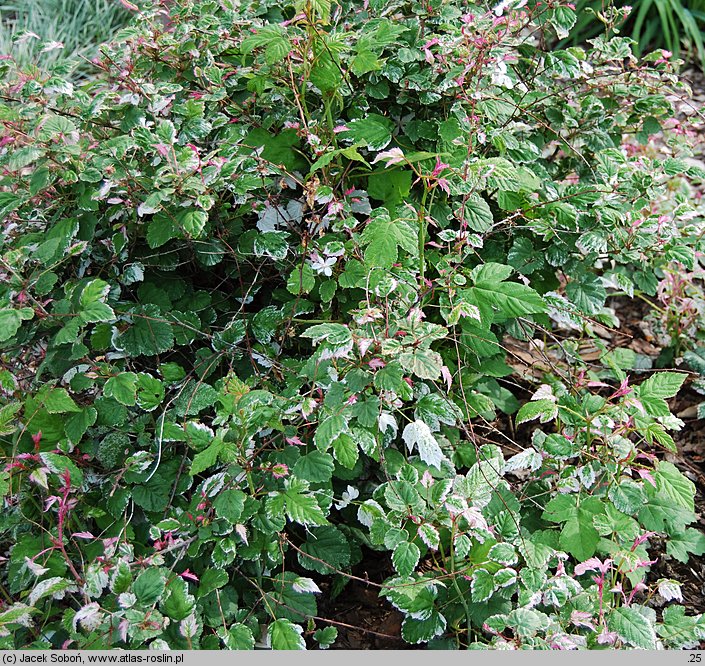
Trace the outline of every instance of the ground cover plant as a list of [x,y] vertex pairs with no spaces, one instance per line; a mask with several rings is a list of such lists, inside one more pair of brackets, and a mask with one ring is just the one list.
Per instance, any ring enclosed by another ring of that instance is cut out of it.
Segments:
[[[43,71],[2,61],[0,210],[5,218],[0,244],[0,440],[4,457],[0,647],[282,649],[335,646],[339,625],[324,609],[358,577],[356,567],[371,558],[390,563],[383,579],[368,586],[403,615],[402,640],[435,648],[684,648],[705,638],[705,618],[686,613],[679,581],[652,575],[656,560],[705,553],[705,537],[695,526],[694,483],[667,457],[682,422],[668,408],[689,374],[673,367],[686,350],[694,364],[700,328],[689,329],[667,305],[683,295],[670,276],[700,271],[703,228],[684,183],[704,175],[688,161],[687,133],[672,119],[671,96],[682,92],[670,61],[658,54],[637,63],[626,37],[597,37],[588,48],[545,49],[572,27],[576,15],[568,3],[477,5],[462,2],[221,2],[180,0],[166,22],[159,10],[146,10],[101,53],[91,85],[72,85],[61,66]],[[657,372],[630,350],[601,342],[618,322],[615,297],[658,302],[670,343]],[[514,371],[517,343],[536,356],[539,377]],[[587,363],[579,352],[585,339],[600,347],[599,362]],[[649,136],[663,131],[662,151],[649,150]]]

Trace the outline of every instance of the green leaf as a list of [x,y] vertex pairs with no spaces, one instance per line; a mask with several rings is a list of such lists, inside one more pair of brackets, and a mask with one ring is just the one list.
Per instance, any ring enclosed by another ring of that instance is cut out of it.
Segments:
[[349,434],[343,433],[334,440],[332,445],[333,449],[333,454],[336,460],[344,467],[348,469],[353,469],[357,461],[359,456],[357,443]]
[[584,313],[590,315],[598,313],[603,307],[606,297],[606,291],[599,278],[593,275],[587,273],[582,275],[577,279],[569,283],[566,287],[566,296]]
[[468,295],[468,300],[482,307],[496,308],[503,317],[514,318],[531,314],[538,314],[546,311],[546,304],[540,295],[530,287],[512,282],[496,282],[494,283],[480,283],[462,292]]
[[132,322],[127,330],[122,333],[117,339],[118,346],[124,349],[130,356],[137,356],[141,355],[152,356],[162,353],[171,349],[174,343],[174,337],[171,326],[163,317],[157,306],[151,304],[133,309],[131,316]]
[[[73,445],[78,445],[83,436],[89,427],[95,424],[97,417],[97,410],[92,407],[85,407],[79,412],[73,414],[66,419],[65,428],[65,433]],[[0,432],[1,435],[1,427]]]
[[93,323],[114,321],[116,317],[112,308],[106,304],[101,302],[96,301],[83,306],[80,312],[80,321],[83,323]]
[[687,478],[670,462],[660,461],[654,475],[656,483],[656,489],[658,494],[669,501],[674,505],[690,512],[694,512],[694,505],[695,487],[694,483]]
[[177,576],[170,581],[165,595],[160,601],[159,608],[165,615],[173,620],[178,621],[182,620],[190,614],[196,602],[195,597],[188,592],[188,585],[185,580]]
[[210,592],[223,587],[229,582],[229,573],[223,569],[213,568],[208,568],[203,573],[200,578],[198,589],[198,597],[201,598],[207,596]]
[[617,634],[621,640],[628,644],[638,648],[650,650],[656,649],[656,636],[653,624],[641,613],[634,606],[614,608],[608,616],[608,625],[609,629]]
[[8,192],[0,192],[0,218],[5,218],[12,212],[18,208],[23,202],[22,198],[12,192]]
[[73,412],[79,412],[82,410],[69,395],[66,389],[60,388],[56,389],[51,389],[44,399],[44,406],[48,413],[53,414],[61,414]]
[[338,635],[337,627],[329,626],[322,629],[319,629],[314,632],[314,638],[319,644],[322,649],[326,649],[334,643]]
[[477,569],[473,572],[471,586],[472,600],[476,603],[481,603],[487,601],[495,591],[496,587],[494,576],[484,569]]
[[443,361],[440,354],[430,349],[416,348],[411,351],[400,354],[399,361],[402,367],[408,372],[412,373],[421,379],[438,380],[441,376]]
[[617,485],[611,486],[608,495],[617,509],[622,512],[629,515],[636,515],[642,507],[648,501],[642,485],[628,479],[624,479]]
[[241,48],[243,53],[248,54],[259,48],[264,48],[265,54],[265,59],[268,64],[273,64],[285,58],[291,47],[289,41],[284,34],[283,28],[278,25],[267,25],[257,29],[256,33],[248,36],[242,41]]
[[238,523],[245,505],[245,501],[247,497],[241,490],[233,489],[229,489],[219,493],[213,504],[216,515],[223,518],[232,524]]
[[155,603],[161,598],[166,586],[166,577],[163,569],[156,567],[150,567],[141,573],[136,579],[133,585],[133,591],[136,596],[139,603],[145,606],[150,606]]
[[18,332],[23,320],[27,320],[32,319],[34,315],[34,311],[30,308],[11,309],[10,308],[0,309],[0,342],[3,342],[13,337]]
[[104,396],[113,398],[120,403],[126,406],[132,406],[136,404],[137,381],[137,375],[132,372],[123,372],[115,376],[109,378],[104,385],[103,392]]
[[295,476],[312,483],[326,483],[331,480],[335,464],[333,458],[330,454],[315,450],[298,459],[293,468]]
[[429,641],[437,636],[441,635],[446,630],[447,622],[445,616],[439,612],[434,608],[426,619],[416,619],[407,615],[402,624],[402,636],[407,643],[416,644]]
[[12,402],[1,407],[0,408],[0,436],[12,434],[19,427],[15,421],[16,414],[22,409],[23,405],[21,402]]
[[307,294],[313,290],[315,286],[315,275],[313,270],[309,264],[295,267],[290,274],[287,283],[287,290],[291,293],[295,295]]
[[340,134],[341,138],[350,139],[356,144],[363,144],[373,151],[381,150],[389,144],[392,138],[393,122],[386,117],[376,114],[370,114],[365,118],[357,119],[347,122],[346,125],[349,129]]
[[180,232],[173,220],[165,214],[158,212],[148,224],[147,228],[146,237],[147,243],[151,249],[155,249],[161,247],[169,241],[173,239],[181,236]]
[[335,347],[344,347],[348,345],[352,342],[352,333],[346,325],[331,323],[313,325],[301,333],[301,337],[310,338],[314,345],[324,341]]
[[390,268],[398,259],[398,250],[402,247],[410,256],[416,256],[418,252],[417,237],[417,232],[409,223],[403,220],[392,221],[386,214],[379,214],[367,224],[361,238],[362,244],[367,246],[364,255],[365,262],[368,266]]
[[240,623],[232,624],[228,629],[227,636],[222,637],[226,646],[230,650],[252,650],[255,645],[255,640],[251,630],[248,626]]
[[663,610],[663,622],[657,628],[657,632],[668,648],[679,649],[696,648],[700,643],[702,636],[705,632],[705,615],[701,614],[694,616],[685,616],[686,610],[683,606],[671,605]]
[[545,423],[555,418],[558,412],[558,408],[556,403],[549,399],[541,399],[526,403],[518,411],[516,417],[516,425],[518,425],[539,418],[540,422]]
[[473,193],[466,201],[463,209],[464,219],[472,230],[483,233],[489,230],[494,223],[494,219],[488,203],[479,195]]
[[224,448],[224,444],[222,440],[216,438],[210,446],[196,455],[191,463],[190,474],[192,476],[199,474],[217,463],[220,453]]
[[392,556],[392,562],[397,572],[402,576],[410,576],[414,571],[420,559],[420,550],[414,543],[406,541],[401,541],[394,549]]
[[347,538],[341,530],[333,526],[324,526],[311,529],[305,542],[300,547],[302,553],[298,553],[297,557],[300,565],[307,569],[326,575],[332,574],[334,570],[344,570],[351,562],[351,548]]
[[70,478],[71,486],[75,488],[80,487],[83,482],[83,474],[77,466],[67,457],[59,454],[51,453],[41,453],[40,456],[47,468],[53,473],[58,475],[62,475],[68,471]]
[[273,650],[306,650],[306,645],[303,636],[303,628],[287,619],[278,619],[270,624],[268,630],[268,636]]
[[407,198],[410,192],[412,183],[412,172],[408,170],[394,169],[396,170],[388,170],[382,173],[372,173],[368,178],[368,195],[373,199],[383,201],[385,205],[391,212],[395,210],[396,206]]
[[705,555],[705,534],[694,528],[691,527],[680,533],[675,534],[668,539],[666,545],[666,551],[668,554],[681,562],[686,563],[689,559],[691,554],[697,556]]
[[160,405],[165,396],[165,388],[160,380],[145,373],[141,373],[137,375],[136,388],[136,401],[138,406],[147,412],[152,411]]
[[283,260],[287,255],[289,248],[288,237],[288,233],[281,231],[270,231],[259,233],[254,239],[254,252],[256,256],[268,256],[275,260]]
[[677,394],[687,377],[687,373],[663,372],[657,372],[642,383],[639,387],[639,394],[641,398],[671,398]]
[[28,601],[32,606],[36,606],[38,601],[45,597],[60,598],[64,597],[67,591],[76,591],[76,585],[69,580],[61,577],[51,577],[37,582],[33,589],[29,594]]
[[286,479],[285,484],[285,491],[272,493],[267,499],[267,511],[269,515],[280,515],[284,512],[290,521],[305,525],[327,525],[326,517],[312,494],[308,493],[308,483],[298,479]]
[[605,505],[601,500],[595,497],[578,498],[574,495],[557,495],[546,505],[544,517],[552,522],[565,523],[559,538],[560,547],[568,552],[579,560],[583,561],[593,556],[595,552],[600,539],[599,533],[594,526],[594,517],[605,512]]
[[381,69],[382,64],[376,54],[369,50],[363,49],[358,51],[350,63],[350,68],[354,75],[359,77],[370,72]]
[[85,306],[97,302],[104,302],[110,291],[110,285],[102,279],[95,279],[87,283],[81,292],[80,301],[80,306]]
[[334,414],[324,419],[319,424],[314,437],[314,441],[319,451],[325,453],[330,447],[338,436],[342,433],[347,432],[348,428],[347,420],[340,414]]
[[462,413],[455,403],[448,398],[438,393],[430,393],[418,399],[414,414],[415,419],[419,419],[425,422],[431,430],[435,431],[440,429],[440,424],[455,425],[462,417]]

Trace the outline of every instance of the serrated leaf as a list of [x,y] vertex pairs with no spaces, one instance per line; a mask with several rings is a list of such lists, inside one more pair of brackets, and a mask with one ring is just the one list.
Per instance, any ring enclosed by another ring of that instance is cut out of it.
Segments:
[[410,576],[416,568],[420,558],[420,550],[414,543],[406,541],[402,541],[395,546],[392,556],[392,562],[397,572],[402,576]]
[[280,515],[284,513],[291,521],[304,525],[324,525],[328,522],[325,515],[312,494],[308,493],[308,483],[298,479],[287,479],[285,483],[285,490],[271,493],[267,500],[267,510],[270,515]]
[[406,425],[402,434],[402,438],[410,451],[417,450],[421,459],[427,464],[440,469],[441,463],[445,458],[439,445],[427,424],[419,420]]
[[355,143],[364,145],[372,151],[379,151],[386,147],[391,141],[393,125],[392,121],[385,117],[377,114],[370,114],[365,118],[355,119],[346,123],[348,129],[340,134],[341,138],[350,139]]
[[30,606],[36,606],[38,601],[46,597],[50,597],[60,599],[64,597],[67,592],[77,590],[76,585],[69,580],[61,577],[51,577],[38,582],[36,584],[30,593],[28,599]]
[[103,389],[103,393],[105,397],[113,398],[118,402],[126,406],[132,406],[136,404],[137,381],[137,375],[132,372],[124,372],[109,378],[106,382]]
[[306,650],[306,644],[303,635],[303,628],[287,619],[278,619],[270,624],[268,630],[268,636],[273,650]]
[[590,315],[598,313],[603,307],[606,297],[606,291],[598,277],[588,274],[583,274],[578,278],[571,282],[566,287],[566,295],[583,313]]
[[216,515],[227,520],[230,524],[235,524],[239,522],[247,497],[241,490],[235,489],[229,489],[219,493],[213,504]]
[[545,423],[555,418],[558,412],[557,404],[553,401],[548,399],[540,399],[523,404],[517,413],[516,418],[516,425],[518,425],[539,418],[540,422]]
[[196,455],[191,464],[189,475],[194,476],[201,473],[207,469],[213,466],[217,463],[220,453],[224,449],[224,444],[222,440],[216,438],[210,446]]
[[229,627],[225,635],[221,634],[221,629],[219,629],[219,634],[225,645],[230,650],[252,650],[255,645],[255,640],[250,628],[242,623],[236,623]]
[[129,355],[134,356],[144,355],[153,356],[162,353],[171,349],[174,343],[174,337],[171,325],[165,320],[157,306],[149,304],[133,310],[131,314],[132,322],[128,328],[118,337],[117,342]]
[[268,64],[272,64],[283,59],[288,53],[291,47],[289,41],[284,34],[283,29],[277,25],[266,25],[257,29],[255,33],[246,37],[242,42],[241,48],[243,53],[248,54],[258,48],[264,48],[265,54],[265,59]]
[[489,230],[494,223],[494,219],[488,203],[480,195],[472,194],[466,201],[463,209],[464,215],[464,220],[472,230],[483,233]]
[[608,495],[610,499],[618,510],[628,515],[636,515],[641,508],[648,501],[642,485],[628,479],[623,479],[619,484],[611,486]]
[[480,568],[473,572],[471,583],[471,591],[473,603],[481,603],[487,601],[492,595],[496,588],[494,576],[484,569]]
[[694,528],[690,527],[680,533],[675,534],[668,539],[666,545],[666,551],[668,554],[681,562],[686,563],[689,559],[691,554],[697,556],[705,555],[705,534]]
[[343,433],[334,440],[332,445],[334,458],[344,467],[348,469],[353,469],[358,459],[359,455],[357,443],[350,435]]
[[3,342],[13,337],[18,331],[23,321],[30,319],[34,316],[34,311],[30,308],[25,308],[15,309],[5,308],[0,310],[0,342]]
[[326,483],[331,479],[335,465],[333,458],[330,454],[315,450],[298,459],[293,468],[293,472],[297,477],[312,483]]
[[348,540],[343,532],[334,526],[325,526],[321,527],[311,528],[306,540],[300,547],[301,552],[297,556],[299,563],[305,568],[326,575],[331,574],[336,570],[342,570],[350,564],[351,558],[351,549]]
[[676,506],[684,509],[690,512],[694,511],[695,484],[686,477],[670,462],[660,461],[654,476],[656,483],[656,490],[658,494],[671,502]]
[[441,372],[443,365],[443,360],[440,354],[430,349],[418,348],[411,351],[403,353],[399,355],[399,362],[406,371],[413,374],[422,379],[437,380],[441,377]]
[[155,603],[161,598],[166,586],[166,578],[164,570],[156,567],[152,567],[143,571],[136,579],[133,585],[133,591],[137,598],[138,602],[146,606],[150,606]]
[[652,650],[656,648],[656,636],[653,624],[635,608],[623,606],[612,610],[608,617],[608,628],[615,633],[627,644],[643,649]]
[[684,382],[687,376],[685,373],[666,372],[657,372],[642,383],[639,387],[639,394],[641,398],[671,398],[677,394]]

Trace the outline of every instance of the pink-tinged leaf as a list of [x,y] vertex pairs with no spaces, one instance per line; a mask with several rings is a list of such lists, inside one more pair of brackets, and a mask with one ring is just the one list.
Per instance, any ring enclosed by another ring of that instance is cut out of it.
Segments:
[[248,541],[246,527],[242,524],[236,524],[235,526],[235,530],[245,544],[246,545],[248,545]]
[[598,644],[603,644],[611,645],[615,643],[618,637],[617,633],[613,632],[610,632],[605,629],[598,635],[597,640]]
[[199,578],[188,569],[185,570],[185,571],[179,574],[182,578],[190,580],[197,582],[199,581]]
[[394,148],[379,153],[372,162],[372,164],[376,163],[380,161],[385,161],[387,167],[396,164],[404,162],[405,158],[403,151],[399,148]]
[[575,575],[581,575],[589,571],[598,571],[604,574],[609,570],[613,560],[608,559],[603,562],[597,558],[593,557],[575,566],[574,571]]
[[72,534],[72,537],[76,538],[87,539],[93,539],[96,537],[91,533],[86,531],[84,532],[77,532]]
[[571,623],[576,626],[580,626],[589,628],[595,631],[595,627],[592,621],[592,614],[588,612],[584,611],[574,610],[571,614],[570,619]]
[[648,470],[644,469],[638,469],[636,470],[640,477],[651,484],[655,489],[656,485],[655,480],[652,475]]
[[441,367],[441,377],[445,380],[446,384],[448,390],[450,390],[452,386],[453,377],[446,365]]

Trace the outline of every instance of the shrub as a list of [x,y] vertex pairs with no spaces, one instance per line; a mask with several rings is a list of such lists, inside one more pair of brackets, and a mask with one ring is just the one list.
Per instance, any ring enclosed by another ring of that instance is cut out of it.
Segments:
[[[687,163],[682,135],[669,133],[667,153],[653,153],[646,144],[672,114],[667,94],[678,83],[665,60],[632,64],[629,40],[596,38],[593,49],[544,50],[541,46],[576,20],[569,6],[552,2],[535,15],[503,5],[491,11],[460,2],[299,3],[203,1],[178,3],[168,30],[155,12],[146,12],[103,53],[96,82],[85,88],[71,86],[57,72],[17,71],[4,63],[1,211],[6,217],[1,249],[2,428],[6,509],[0,525],[9,560],[2,576],[13,601],[0,612],[3,647],[251,648],[257,642],[280,649],[332,644],[337,630],[317,612],[317,593],[343,590],[352,569],[373,551],[391,560],[380,594],[404,614],[403,639],[436,647],[679,647],[696,643],[705,623],[675,603],[658,612],[652,602],[682,600],[679,584],[649,574],[658,547],[680,560],[705,549],[694,522],[694,485],[672,464],[658,459],[681,424],[667,406],[687,375],[669,370],[635,383],[629,350],[605,348],[598,366],[581,361],[577,343],[617,322],[608,294],[655,296],[660,277],[675,261],[694,269],[699,232],[684,194],[666,196],[680,174],[703,175]],[[539,378],[514,373],[512,343],[533,351]]]

